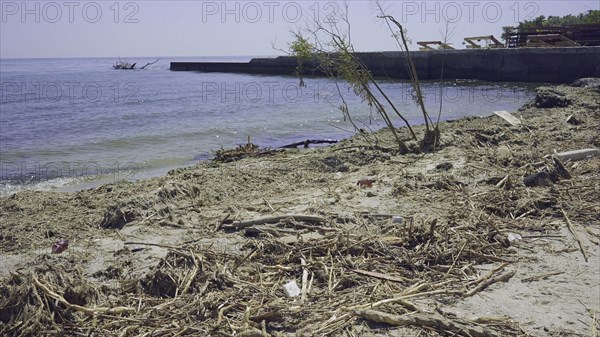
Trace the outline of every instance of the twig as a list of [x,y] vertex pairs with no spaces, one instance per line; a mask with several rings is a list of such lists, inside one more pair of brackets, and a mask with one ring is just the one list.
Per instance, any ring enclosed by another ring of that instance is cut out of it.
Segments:
[[516,274],[515,270],[506,273],[498,276],[496,277],[488,278],[492,273],[488,274],[483,280],[483,282],[479,283],[475,288],[464,294],[468,297],[472,296],[488,287],[493,284],[499,282],[506,282]]
[[304,141],[296,142],[279,147],[282,148],[296,148],[299,146],[303,146],[304,148],[308,148],[310,144],[334,144],[339,142],[338,140],[330,139],[316,139],[312,140],[308,139]]
[[185,280],[185,281],[181,283],[184,285],[181,294],[185,294],[191,285],[197,274],[200,269],[198,262],[199,257],[197,257],[194,253],[190,251],[190,255],[192,258],[194,265],[193,269],[190,273],[186,275]]
[[122,244],[127,245],[140,245],[153,246],[170,249],[175,249],[177,250],[182,248],[180,247],[169,245],[152,243],[138,242],[133,242],[129,241]]
[[215,231],[219,231],[229,218],[230,218],[231,214],[229,213],[228,213],[218,222],[217,223],[215,227]]
[[456,263],[460,257],[462,252],[464,249],[467,243],[466,241],[465,241],[458,252],[456,256],[457,257],[454,257],[452,264],[449,269],[446,273],[448,276],[453,269],[456,264]]
[[263,198],[263,200],[272,212],[275,212],[275,210],[271,204],[267,199]]
[[503,179],[499,181],[496,185],[497,188],[503,188],[507,182],[509,178],[509,175],[506,175]]
[[409,279],[402,277],[396,277],[385,274],[358,269],[351,270],[358,274],[364,275],[384,280],[386,280],[394,282],[405,283],[410,281]]
[[219,309],[218,312],[217,321],[215,325],[215,327],[218,327],[221,323],[223,319],[224,313],[228,310],[232,308],[237,306],[239,304],[230,304]]
[[71,303],[67,301],[64,297],[56,293],[51,290],[44,284],[35,277],[35,275],[32,275],[32,280],[35,285],[42,290],[48,296],[54,299],[64,305],[68,308],[76,310],[84,313],[88,315],[107,314],[117,314],[137,311],[133,308],[127,307],[118,306],[120,307],[102,307],[90,308]]
[[308,278],[308,271],[306,268],[306,264],[307,266],[306,259],[302,258],[300,259],[303,270],[302,279],[302,286],[301,301],[303,302],[305,301],[307,296]]
[[234,271],[242,264],[246,261],[250,259],[253,255],[255,255],[260,248],[260,246],[257,246],[232,267],[232,271]]
[[159,59],[158,57],[155,61],[151,62],[148,63],[140,68],[140,69],[144,69],[148,66],[154,64],[159,61]]
[[222,227],[225,228],[233,228],[240,229],[248,227],[255,225],[270,224],[277,223],[282,220],[289,219],[294,219],[299,221],[312,222],[325,222],[325,218],[320,216],[308,215],[281,215],[283,216],[278,216],[259,218],[254,220],[244,221],[235,221],[230,224]]
[[565,211],[561,208],[561,212],[563,213],[565,219],[569,230],[578,244],[581,252],[584,258],[585,262],[588,262],[588,258],[580,239],[579,238],[572,225],[572,224]]

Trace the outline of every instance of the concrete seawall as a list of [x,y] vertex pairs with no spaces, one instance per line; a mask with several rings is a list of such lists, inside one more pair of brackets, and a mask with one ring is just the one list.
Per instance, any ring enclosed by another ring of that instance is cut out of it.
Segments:
[[[411,52],[420,80],[438,80],[444,64],[444,79],[470,79],[494,81],[544,82],[559,83],[568,83],[583,77],[600,77],[600,47],[570,47],[566,48],[477,49],[457,50],[419,51]],[[228,72],[258,74],[291,75],[295,72],[297,64],[296,57],[282,56],[275,58],[256,58],[247,63],[204,62],[171,62],[171,71]],[[385,76],[398,79],[408,79],[408,74],[403,55],[399,52],[370,52],[357,54],[375,76]],[[305,74],[324,75],[313,65],[304,65]]]

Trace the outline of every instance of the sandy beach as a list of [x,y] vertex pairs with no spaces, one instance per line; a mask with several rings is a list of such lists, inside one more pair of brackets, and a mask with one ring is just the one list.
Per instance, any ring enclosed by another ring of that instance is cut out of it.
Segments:
[[[600,336],[600,156],[573,158],[555,155],[566,151],[600,148],[600,81],[589,80],[580,86],[562,85],[538,88],[535,100],[511,114],[520,122],[514,126],[501,117],[469,118],[440,123],[442,145],[435,153],[398,155],[391,133],[383,129],[365,138],[360,134],[329,147],[255,152],[228,162],[210,161],[172,171],[163,177],[133,182],[122,181],[73,193],[25,191],[0,199],[0,334],[4,336],[469,336]],[[58,247],[59,255],[51,252],[60,239],[68,239],[68,247]],[[406,128],[400,128],[401,138],[410,139]],[[414,127],[421,136],[423,126]]]

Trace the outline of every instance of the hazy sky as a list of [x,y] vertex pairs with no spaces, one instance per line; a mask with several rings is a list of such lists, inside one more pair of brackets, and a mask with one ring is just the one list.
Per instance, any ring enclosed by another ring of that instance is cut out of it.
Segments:
[[[327,23],[333,13],[343,11],[343,2],[329,1],[129,1],[14,1],[0,0],[0,57],[59,57],[208,56],[275,55],[282,53],[272,47],[286,49],[291,37],[290,31],[316,20]],[[522,20],[539,16],[577,14],[592,9],[600,9],[600,1],[514,1],[384,1],[387,11],[405,26],[416,50],[416,41],[440,40],[447,19],[455,31],[450,41],[458,48],[463,48],[462,39],[468,36],[493,34],[499,38],[502,26],[514,25]],[[361,51],[382,50],[395,50],[395,45],[384,25],[377,20],[370,1],[349,1],[349,17],[352,24],[352,40],[356,49]]]

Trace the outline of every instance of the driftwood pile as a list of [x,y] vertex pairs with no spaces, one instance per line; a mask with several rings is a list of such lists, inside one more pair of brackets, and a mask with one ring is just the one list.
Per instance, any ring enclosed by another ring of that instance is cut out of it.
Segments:
[[[497,336],[521,334],[519,326],[501,318],[469,320],[440,312],[430,312],[422,309],[416,301],[453,301],[476,294],[494,283],[508,280],[516,273],[507,266],[510,260],[501,226],[482,226],[475,223],[451,224],[432,219],[413,219],[401,225],[389,223],[380,216],[361,215],[351,217],[291,215],[245,221],[224,221],[216,225],[216,231],[241,232],[250,239],[240,252],[221,251],[209,245],[192,242],[179,246],[168,246],[169,254],[142,279],[122,277],[116,287],[90,283],[75,266],[77,262],[66,259],[58,263],[43,258],[36,270],[25,274],[15,273],[7,284],[0,286],[6,302],[1,304],[0,315],[2,336],[29,336],[66,330],[71,335],[158,336],[169,335],[284,336],[295,332],[297,336],[339,335],[358,320],[378,324],[411,326],[431,335],[450,334],[461,336]],[[292,280],[302,289],[299,297],[285,297],[282,286]],[[483,264],[492,264],[487,272],[475,267]],[[385,227],[384,231],[368,230],[374,226]]]
[[[243,145],[238,145],[237,147],[230,149],[220,149],[215,151],[213,160],[219,162],[233,162],[248,157],[257,157],[271,155],[278,151],[267,148],[262,148],[259,146],[250,142],[249,138],[247,143]],[[292,143],[279,147],[279,149],[292,149],[300,147],[307,148],[311,145],[332,144],[338,143],[338,140],[330,139],[308,139],[306,140]]]
[[231,162],[239,160],[248,157],[257,157],[271,155],[276,152],[269,149],[262,148],[250,142],[249,138],[247,143],[236,147],[231,149],[220,149],[215,151],[213,160],[217,162]]

